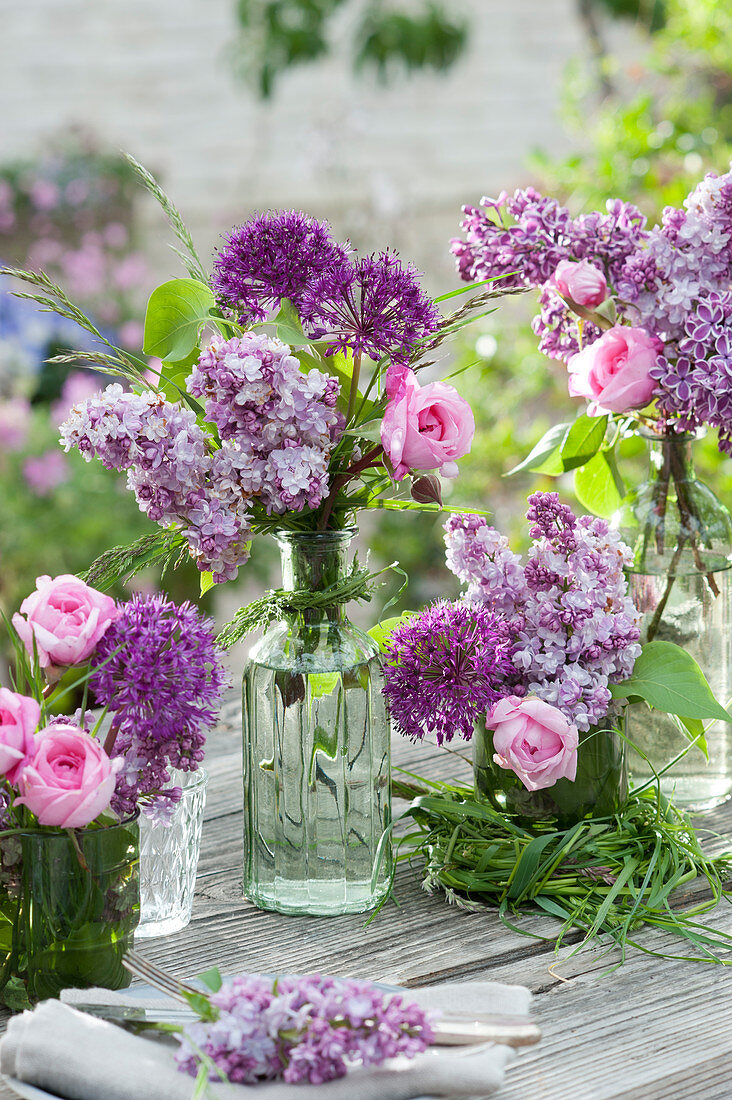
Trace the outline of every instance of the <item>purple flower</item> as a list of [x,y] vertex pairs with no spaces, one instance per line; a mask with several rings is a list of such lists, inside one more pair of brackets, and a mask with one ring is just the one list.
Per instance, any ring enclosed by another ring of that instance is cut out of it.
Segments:
[[467,740],[471,738],[475,719],[492,707],[498,698],[509,693],[508,684],[512,674],[510,628],[502,618],[481,605],[438,601],[397,628],[388,641],[384,693],[391,716],[400,732],[415,740],[434,730],[438,744],[451,741],[456,734]]
[[304,290],[309,281],[331,268],[341,267],[347,263],[349,248],[332,240],[330,226],[298,211],[286,211],[269,211],[253,218],[229,234],[214,261],[213,288],[220,303],[238,315],[242,323],[264,320],[282,298],[288,298],[300,310]]
[[119,773],[112,808],[119,813],[131,813],[141,797],[156,796],[162,791],[169,802],[180,799],[179,788],[165,789],[171,778],[169,768],[195,771],[202,760],[206,729],[214,724],[227,678],[215,640],[213,622],[202,617],[188,601],[178,606],[161,595],[135,596],[121,608],[122,614],[105,633],[94,653],[95,670],[88,682],[98,704],[109,708],[116,736],[110,756],[124,755],[124,766]]
[[[644,217],[635,207],[617,200],[608,201],[605,213],[593,212],[573,219],[568,209],[530,187],[510,195],[504,192],[495,200],[484,198],[480,207],[464,207],[461,225],[466,239],[453,239],[451,246],[461,277],[467,282],[500,277],[501,285],[541,288],[541,313],[534,319],[533,329],[540,337],[541,351],[554,358],[565,359],[579,350],[575,316],[558,295],[554,279],[556,268],[561,261],[589,261],[604,273],[610,283],[615,284],[627,260],[647,237]],[[591,343],[601,331],[590,323],[583,331],[584,344]]]
[[509,550],[507,541],[478,516],[452,516],[446,524],[447,565],[467,587],[466,598],[482,601],[493,610],[500,609],[507,618],[513,645],[511,656],[512,671],[506,680],[515,696],[532,694],[561,710],[581,731],[589,729],[606,715],[611,700],[609,683],[627,679],[640,652],[640,616],[628,594],[623,568],[630,553],[604,520],[587,517],[576,518],[569,507],[561,503],[556,493],[536,493],[529,497],[528,517],[533,542],[525,565]]
[[309,282],[303,297],[302,310],[306,323],[314,338],[326,338],[336,347],[377,360],[386,355],[399,362],[408,362],[415,342],[432,334],[439,328],[442,318],[437,306],[423,291],[418,281],[418,274],[411,264],[403,265],[395,252],[384,251],[329,270]]
[[217,1019],[187,1026],[176,1056],[180,1070],[196,1076],[201,1052],[206,1054],[231,1083],[251,1084],[279,1077],[290,1083],[305,1082],[318,1085],[345,1075],[349,1065],[376,1065],[396,1056],[411,1058],[425,1050],[433,1038],[429,1015],[414,1004],[404,1003],[401,997],[387,994],[365,981],[349,981],[312,975],[303,977],[279,976],[276,982],[255,976],[241,976],[233,978],[209,999],[218,1011]]

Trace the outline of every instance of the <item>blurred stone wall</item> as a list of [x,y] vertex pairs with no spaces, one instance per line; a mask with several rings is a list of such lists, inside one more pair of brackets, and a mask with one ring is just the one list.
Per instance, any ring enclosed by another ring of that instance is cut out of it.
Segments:
[[[158,174],[188,221],[206,259],[220,232],[258,208],[296,205],[331,220],[335,229],[366,251],[391,244],[429,273],[430,285],[444,288],[454,280],[446,242],[456,232],[460,204],[526,182],[525,156],[533,147],[555,150],[567,147],[556,108],[565,63],[584,48],[572,0],[452,0],[472,22],[469,52],[447,76],[419,74],[384,87],[371,77],[355,78],[344,56],[284,74],[272,101],[262,103],[234,75],[230,54],[236,35],[233,0],[0,0],[0,158],[4,160],[36,151],[58,129],[74,122],[88,127],[108,146],[127,149]],[[159,275],[178,272],[161,216],[149,204],[144,211],[150,249]],[[336,43],[347,38],[347,24],[334,28]]]

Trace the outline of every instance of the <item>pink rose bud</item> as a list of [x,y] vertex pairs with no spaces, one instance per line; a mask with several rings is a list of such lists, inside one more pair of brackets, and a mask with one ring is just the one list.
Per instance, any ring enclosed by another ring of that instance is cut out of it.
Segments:
[[59,669],[80,663],[89,657],[110,625],[120,614],[113,599],[97,591],[72,575],[61,575],[53,579],[47,576],[37,578],[37,589],[24,600],[18,613],[13,616],[13,625],[32,658],[34,650],[34,639],[41,667],[45,669],[48,680],[59,679]]
[[652,398],[657,383],[650,375],[662,346],[658,340],[643,329],[624,326],[615,326],[570,359],[567,366],[570,375],[568,388],[570,395],[589,399],[588,415],[595,416],[610,412],[621,413],[646,406]]
[[108,808],[115,788],[116,775],[123,763],[121,757],[111,761],[100,743],[88,733],[75,726],[58,723],[43,729],[35,738],[35,754],[19,774],[19,785],[22,797],[16,800],[16,804],[24,804],[37,817],[39,824],[64,828],[80,828],[86,826]]
[[552,787],[562,777],[574,782],[577,765],[578,730],[559,709],[533,696],[522,698],[512,696],[500,700],[487,716],[487,727],[493,730],[494,760],[500,767],[514,771],[526,788],[531,791]]
[[384,449],[393,466],[395,480],[401,480],[411,471],[437,470],[445,477],[457,476],[456,460],[469,452],[475,430],[474,418],[470,406],[453,387],[441,382],[432,382],[421,388],[413,371],[407,370],[387,383],[389,399],[381,427],[381,438]]
[[34,752],[35,746],[34,734],[40,718],[41,709],[36,700],[0,687],[0,775],[4,776],[11,784],[15,784],[20,770]]
[[607,298],[607,283],[603,272],[586,260],[577,262],[567,261],[561,261],[555,270],[554,279],[557,289],[562,296],[581,306],[592,309],[600,305]]

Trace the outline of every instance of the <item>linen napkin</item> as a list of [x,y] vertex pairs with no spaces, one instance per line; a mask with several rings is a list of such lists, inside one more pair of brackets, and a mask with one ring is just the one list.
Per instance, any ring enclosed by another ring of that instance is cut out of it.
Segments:
[[[57,1001],[48,1001],[10,1020],[7,1033],[0,1042],[0,1072],[69,1100],[191,1100],[194,1079],[177,1071],[170,1046],[136,1035]],[[486,1097],[501,1087],[506,1067],[515,1054],[506,1046],[483,1045],[475,1047],[432,1048],[413,1059],[395,1058],[377,1067],[355,1067],[346,1077],[318,1086],[269,1082],[254,1086],[213,1083],[210,1094],[221,1100],[317,1100],[413,1100],[419,1097]],[[446,1012],[521,1015],[528,1014],[532,994],[526,989],[485,982],[438,986],[408,991],[408,997],[426,1008],[438,1008]],[[85,990],[82,997],[89,1002],[152,1007],[153,1001],[136,997],[134,991],[111,995],[108,991]]]

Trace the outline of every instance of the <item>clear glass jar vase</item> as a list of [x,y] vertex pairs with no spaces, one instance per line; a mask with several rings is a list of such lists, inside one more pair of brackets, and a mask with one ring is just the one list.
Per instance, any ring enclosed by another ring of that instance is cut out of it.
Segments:
[[[349,622],[343,605],[299,612],[270,627],[251,652],[243,680],[244,839],[244,893],[255,905],[285,913],[327,915],[364,911],[375,906],[387,893],[391,867],[390,849],[377,861],[378,844],[390,821],[390,730],[381,689],[382,673],[378,646],[368,635]],[[345,577],[349,563],[348,549],[356,528],[318,533],[279,533],[284,590],[324,590]]]
[[587,817],[609,817],[620,811],[628,795],[628,776],[625,743],[621,735],[623,716],[622,709],[607,715],[605,721],[585,732],[579,732],[576,780],[560,779],[551,787],[534,791],[528,790],[516,774],[495,764],[492,731],[487,729],[484,722],[476,723],[474,735],[474,778],[477,793],[491,802],[495,808],[530,822],[539,821],[555,821],[559,828],[568,827]]
[[121,965],[125,953],[131,946],[139,915],[139,829],[136,815],[119,823],[69,830],[42,828],[0,838],[0,999],[12,1007],[21,1007],[25,995],[31,1002],[57,996],[63,988],[124,988],[130,984],[131,974]]
[[186,927],[191,919],[206,797],[207,773],[201,768],[194,772],[171,771],[171,786],[181,786],[182,794],[168,822],[153,820],[143,812],[140,817],[140,921],[135,934],[135,940],[172,934]]
[[[641,641],[664,640],[677,644],[691,654],[703,670],[718,701],[727,708],[732,691],[732,519],[729,512],[709,488],[695,478],[693,462],[693,433],[660,435],[650,432],[641,433],[650,441],[650,471],[648,480],[627,495],[614,522],[634,556],[627,571],[630,595],[643,616]],[[693,747],[661,777],[662,792],[686,809],[705,810],[719,804],[732,795],[732,725],[714,721],[707,730],[708,761],[698,747]],[[628,709],[628,740],[641,751],[630,750],[630,769],[634,782],[647,782],[685,751],[690,742],[671,717],[638,704]]]

